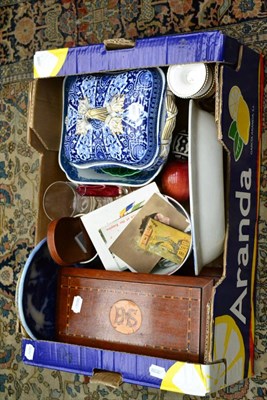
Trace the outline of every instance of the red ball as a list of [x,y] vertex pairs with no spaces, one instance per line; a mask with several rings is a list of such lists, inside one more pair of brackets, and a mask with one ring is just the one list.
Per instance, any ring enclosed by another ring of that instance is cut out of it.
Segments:
[[161,185],[163,193],[171,197],[180,202],[186,202],[189,198],[189,182],[188,165],[188,161],[172,160],[167,162],[161,174]]

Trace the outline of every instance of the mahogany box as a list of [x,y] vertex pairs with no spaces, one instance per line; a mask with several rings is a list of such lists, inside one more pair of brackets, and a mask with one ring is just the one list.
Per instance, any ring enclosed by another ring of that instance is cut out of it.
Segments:
[[203,362],[205,353],[205,343],[208,320],[207,316],[208,304],[211,299],[213,284],[213,278],[176,277],[104,271],[81,268],[62,267],[59,272],[58,298],[56,326],[58,341],[100,348],[173,359],[178,359],[182,361]]

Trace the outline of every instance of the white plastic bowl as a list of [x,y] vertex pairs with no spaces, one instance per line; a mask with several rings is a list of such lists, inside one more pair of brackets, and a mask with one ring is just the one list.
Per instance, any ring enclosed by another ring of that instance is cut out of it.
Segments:
[[189,178],[190,200],[190,213],[192,228],[193,249],[195,269],[195,274],[198,275],[202,267],[219,257],[223,250],[225,235],[225,215],[224,192],[223,153],[223,146],[219,141],[217,135],[217,127],[213,115],[199,108],[194,100],[190,100],[189,105]]

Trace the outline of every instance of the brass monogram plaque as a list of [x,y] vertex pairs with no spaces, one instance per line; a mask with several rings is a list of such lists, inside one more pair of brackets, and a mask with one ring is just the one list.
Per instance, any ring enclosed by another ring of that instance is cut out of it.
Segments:
[[141,311],[137,304],[132,301],[128,300],[120,300],[113,304],[111,308],[109,318],[110,316],[110,321],[113,328],[117,331],[124,334],[129,335],[135,333],[141,327],[142,321],[142,316]]

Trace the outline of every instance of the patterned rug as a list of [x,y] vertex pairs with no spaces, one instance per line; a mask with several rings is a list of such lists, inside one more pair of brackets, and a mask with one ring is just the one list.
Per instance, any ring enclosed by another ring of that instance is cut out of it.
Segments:
[[183,1],[171,0],[143,0],[139,1],[125,0],[96,0],[92,1],[80,0],[48,0],[44,1],[0,0],[0,74],[2,84],[31,77],[32,65],[32,56],[36,50],[51,48],[68,47],[90,43],[98,43],[108,38],[117,37],[131,38],[144,37],[176,33],[227,26],[238,22],[249,21],[256,18],[259,20],[267,16],[265,1],[257,0],[243,0],[239,1],[219,0],[215,1],[205,0],[200,1],[188,0]]
[[[17,329],[17,316],[14,300],[17,278],[33,246],[37,208],[37,197],[39,162],[37,154],[27,144],[26,139],[28,84],[32,76],[32,56],[37,49],[53,48],[99,42],[106,38],[115,37],[135,38],[196,30],[219,28],[229,35],[237,38],[256,50],[267,54],[267,15],[265,11],[265,3],[258,0],[224,1],[202,1],[152,0],[134,1],[130,0],[60,1],[48,0],[44,1],[0,0],[0,266],[0,399],[81,399],[85,400],[124,399],[148,400],[199,399],[195,397],[184,396],[135,385],[123,384],[118,390],[99,385],[90,384],[87,377],[39,368],[28,367],[22,363],[20,353],[21,336]],[[219,392],[206,397],[208,399],[254,399],[259,400],[267,398],[267,344],[266,340],[267,298],[266,266],[267,260],[267,134],[266,130],[267,112],[265,103],[265,112],[261,185],[260,225],[257,279],[256,335],[255,360],[256,377],[243,381]]]

